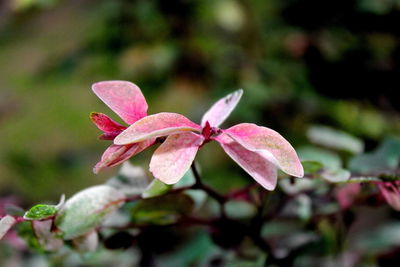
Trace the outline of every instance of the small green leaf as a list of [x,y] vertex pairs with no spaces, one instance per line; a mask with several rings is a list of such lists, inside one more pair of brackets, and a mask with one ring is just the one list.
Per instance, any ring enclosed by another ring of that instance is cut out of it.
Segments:
[[142,198],[149,198],[165,194],[167,192],[172,188],[172,185],[168,185],[164,183],[157,179],[154,179],[148,186],[144,191],[142,194]]
[[191,169],[189,169],[185,174],[179,181],[179,182],[173,185],[168,185],[164,183],[157,179],[154,179],[147,187],[142,194],[143,199],[144,198],[148,198],[157,196],[165,194],[173,188],[179,188],[193,185],[195,183],[195,179],[193,173]]
[[300,162],[302,163],[304,169],[304,173],[307,174],[314,174],[321,170],[324,167],[323,164],[317,161],[304,161]]
[[149,223],[162,225],[169,224],[173,223],[177,221],[183,216],[189,214],[193,210],[194,204],[192,198],[185,194],[169,194],[151,198],[139,200],[134,206],[131,212],[132,220],[137,223]]
[[53,205],[39,204],[37,205],[36,205],[26,212],[24,216],[24,219],[31,220],[42,220],[50,217],[56,214],[57,210],[56,206]]
[[57,205],[39,204],[34,206],[23,215],[24,219],[29,220],[42,220],[46,219],[55,215],[60,208],[64,205],[65,199],[65,195],[62,195],[58,204]]

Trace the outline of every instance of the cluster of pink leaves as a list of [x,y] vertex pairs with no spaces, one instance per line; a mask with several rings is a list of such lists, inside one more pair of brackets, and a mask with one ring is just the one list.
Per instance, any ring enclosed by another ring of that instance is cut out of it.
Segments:
[[96,83],[92,87],[94,93],[126,123],[128,127],[122,125],[114,121],[105,114],[97,113],[91,113],[91,119],[103,133],[99,139],[113,140],[113,144],[108,147],[94,168],[95,174],[106,167],[116,166],[154,144],[159,137],[166,137],[165,141],[157,148],[152,157],[150,164],[150,170],[156,178],[167,184],[174,184],[180,180],[190,167],[199,149],[205,144],[211,141],[217,141],[228,155],[262,186],[269,190],[273,190],[277,182],[277,167],[291,176],[303,177],[303,167],[293,147],[276,131],[250,123],[243,123],[235,125],[227,129],[220,129],[219,127],[234,109],[242,96],[243,90],[238,90],[217,101],[204,115],[199,126],[181,114],[164,112],[151,115],[147,115],[148,105],[141,91],[135,84],[125,81],[105,81]]
[[[378,186],[380,194],[387,203],[395,210],[400,211],[400,181],[398,180],[396,181],[390,181],[388,182],[380,181],[372,182]],[[343,209],[347,209],[351,207],[354,201],[356,200],[357,196],[361,194],[362,188],[360,183],[349,183],[339,188],[336,192],[336,196],[340,205]]]

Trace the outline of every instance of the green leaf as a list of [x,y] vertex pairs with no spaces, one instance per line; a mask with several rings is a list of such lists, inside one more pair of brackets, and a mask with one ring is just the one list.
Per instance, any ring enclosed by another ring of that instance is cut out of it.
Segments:
[[400,139],[391,137],[384,140],[376,150],[372,152],[362,154],[355,157],[350,161],[349,166],[350,169],[356,172],[365,173],[386,171],[394,169],[399,165],[400,161]]
[[16,225],[16,229],[18,236],[24,239],[29,247],[30,248],[41,252],[43,251],[42,247],[37,239],[32,226],[32,222],[26,221]]
[[313,143],[324,146],[330,148],[347,151],[357,154],[357,153],[361,153],[364,149],[364,145],[362,141],[356,137],[352,136],[347,133],[330,127],[316,125],[309,128],[307,132],[307,136]]
[[36,205],[26,212],[23,217],[27,220],[42,220],[46,219],[55,215],[60,208],[64,205],[65,199],[65,195],[62,195],[58,204],[56,205],[40,204]]
[[36,205],[26,212],[24,216],[24,219],[31,220],[42,220],[50,217],[55,215],[57,211],[57,209],[55,205],[37,204],[39,205]]
[[338,168],[342,167],[342,162],[339,156],[336,154],[330,151],[323,149],[315,147],[310,146],[306,146],[301,148],[297,150],[299,156],[302,161],[313,161],[320,162],[325,167]]
[[314,174],[323,169],[324,165],[321,163],[317,161],[304,161],[300,162],[302,163],[304,169],[304,173],[307,174]]
[[347,182],[351,176],[351,174],[348,170],[339,168],[338,169],[334,169],[326,168],[320,175],[321,177],[326,180],[333,183]]
[[190,238],[187,243],[182,246],[180,246],[178,250],[173,253],[167,253],[159,256],[160,259],[157,266],[163,267],[178,266],[208,266],[206,263],[215,253],[220,251],[219,247],[218,247],[211,241],[207,232],[205,231],[201,231]]
[[183,216],[189,214],[193,210],[194,204],[192,198],[185,194],[169,194],[151,198],[145,199],[137,201],[131,211],[132,220],[137,223],[147,223],[164,225],[173,223],[177,221]]
[[391,222],[380,226],[368,231],[368,234],[363,235],[359,237],[359,238],[355,243],[356,247],[365,251],[372,253],[381,253],[397,247],[400,245],[400,223],[396,222]]
[[157,179],[154,179],[147,187],[142,194],[143,199],[144,198],[148,198],[157,196],[165,194],[173,188],[179,188],[193,185],[195,182],[194,174],[190,168],[185,174],[179,181],[179,182],[173,185],[168,185],[164,183]]
[[167,192],[172,188],[172,185],[168,185],[164,183],[157,179],[154,179],[148,186],[144,191],[142,194],[142,198],[149,198],[165,194]]
[[63,238],[67,240],[72,239],[85,234],[101,224],[109,215],[120,207],[125,202],[125,195],[116,189],[108,185],[100,185],[91,187],[79,192],[66,201],[65,205],[60,210],[57,214],[55,220],[55,224],[62,232]]
[[191,186],[195,184],[195,178],[192,169],[189,169],[179,181],[179,182],[173,185],[174,188],[178,188],[182,187]]
[[238,219],[242,219],[249,218],[255,215],[257,211],[256,207],[252,204],[248,202],[244,201],[235,200],[231,200],[226,203],[224,207],[226,213],[229,218]]
[[194,210],[198,210],[199,209],[203,206],[207,199],[207,193],[202,190],[195,190],[189,189],[191,190],[185,190],[184,194],[190,196],[194,202]]
[[140,194],[144,192],[148,188],[149,184],[149,180],[143,168],[141,167],[135,166],[127,161],[123,163],[123,164],[118,174],[108,180],[106,184],[118,189],[118,191],[123,192],[125,195],[130,196]]

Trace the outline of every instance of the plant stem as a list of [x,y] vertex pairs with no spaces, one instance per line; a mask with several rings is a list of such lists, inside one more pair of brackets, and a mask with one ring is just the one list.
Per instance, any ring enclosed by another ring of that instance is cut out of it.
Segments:
[[201,178],[196,166],[195,162],[193,162],[191,166],[195,180],[195,184],[190,188],[195,189],[199,189],[205,191],[208,195],[219,203],[221,208],[221,217],[225,217],[224,205],[227,200],[227,198],[216,191],[212,188],[204,184],[201,180]]

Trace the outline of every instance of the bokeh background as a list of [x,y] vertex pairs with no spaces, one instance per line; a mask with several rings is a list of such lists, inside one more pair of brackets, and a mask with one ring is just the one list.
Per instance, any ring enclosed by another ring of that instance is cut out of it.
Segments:
[[[90,111],[103,112],[120,121],[90,90],[91,83],[104,80],[128,80],[137,84],[142,90],[149,104],[149,113],[164,111],[181,113],[198,122],[203,112],[217,99],[238,88],[244,88],[245,92],[241,102],[226,124],[251,122],[270,127],[280,132],[298,149],[307,144],[306,131],[311,124],[321,124],[341,129],[366,141],[366,150],[373,149],[386,136],[400,133],[398,92],[400,80],[400,0],[272,0],[268,1],[224,0],[177,0],[173,1],[151,0],[2,0],[0,7],[0,196],[17,196],[21,205],[26,208],[34,203],[57,200],[63,192],[68,196],[88,186],[101,183],[117,172],[117,167],[95,176],[91,170],[109,143],[95,139],[100,133],[88,118]],[[250,178],[224,154],[218,146],[210,144],[200,152],[199,159],[206,182],[222,191],[250,183]],[[131,163],[147,167],[151,155],[150,150],[134,158]]]

